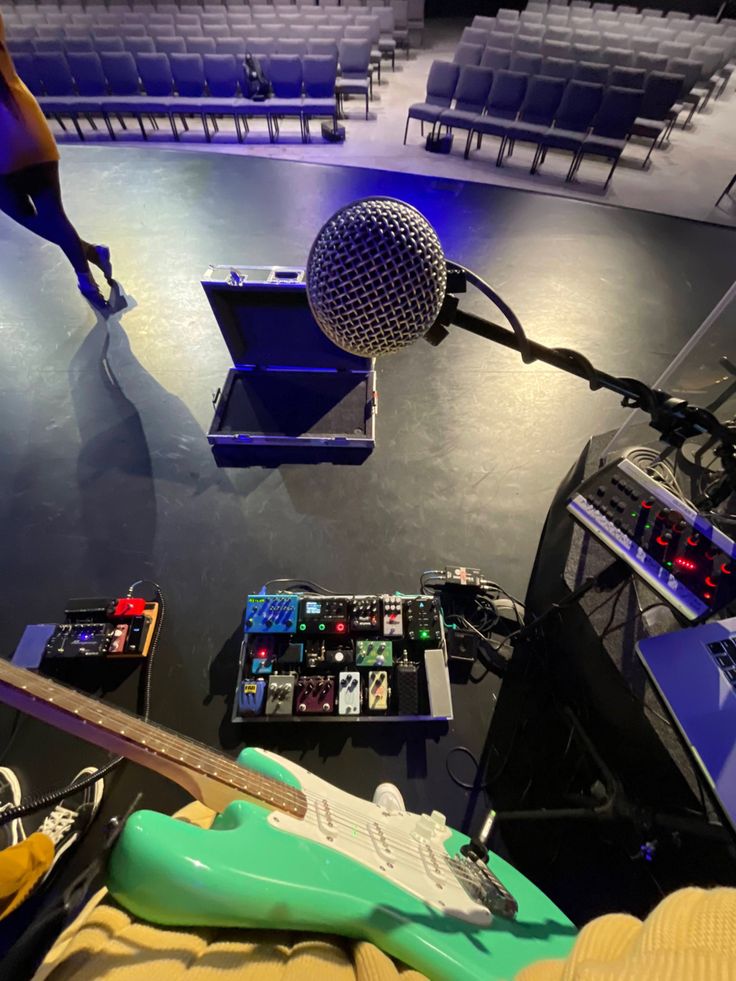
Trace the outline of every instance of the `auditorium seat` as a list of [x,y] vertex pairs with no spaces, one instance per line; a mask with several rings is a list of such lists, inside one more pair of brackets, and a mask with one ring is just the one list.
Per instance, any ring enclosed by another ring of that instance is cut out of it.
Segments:
[[423,122],[431,123],[433,128],[442,110],[448,108],[451,104],[456,87],[461,67],[456,64],[440,60],[434,60],[430,68],[424,101],[410,106],[407,115],[403,144],[406,144],[410,119],[418,119],[421,123],[421,131],[424,136]]

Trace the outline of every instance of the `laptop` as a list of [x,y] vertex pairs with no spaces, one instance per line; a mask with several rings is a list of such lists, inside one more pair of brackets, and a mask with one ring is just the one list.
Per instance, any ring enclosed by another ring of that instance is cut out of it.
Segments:
[[636,646],[637,653],[699,765],[732,826],[736,832],[736,617],[642,640]]

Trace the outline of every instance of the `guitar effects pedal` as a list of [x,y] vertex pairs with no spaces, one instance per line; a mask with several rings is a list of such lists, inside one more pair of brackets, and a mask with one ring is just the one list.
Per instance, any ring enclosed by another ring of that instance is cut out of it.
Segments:
[[377,596],[366,597],[355,597],[350,604],[350,619],[349,624],[351,632],[377,632],[379,625],[379,600]]
[[288,674],[272,674],[269,679],[267,695],[264,710],[266,715],[292,715],[294,696],[296,681],[296,674],[290,673]]
[[251,670],[253,675],[259,675],[270,674],[273,669],[276,656],[275,637],[267,635],[255,637],[250,646],[249,653],[251,660]]
[[382,596],[383,618],[383,628],[382,632],[385,637],[400,637],[403,633],[402,601],[401,597],[387,595]]
[[352,664],[354,660],[354,655],[351,643],[347,643],[332,649],[326,649],[324,659],[327,664],[332,664],[343,665]]
[[353,671],[340,672],[338,679],[338,714],[343,715],[355,715],[359,714],[361,706],[361,685],[359,672]]
[[362,639],[356,642],[356,665],[360,667],[389,667],[393,665],[393,646],[391,641]]
[[419,703],[418,672],[418,664],[407,659],[398,663],[396,667],[395,679],[398,711],[399,715],[418,715]]
[[244,624],[246,633],[274,634],[279,633],[291,633],[295,628],[298,610],[298,597],[292,594],[260,594],[247,596]]
[[314,676],[312,677],[302,677],[297,680],[295,694],[295,709],[297,714],[316,714],[325,715],[333,712],[335,700],[335,681],[333,677],[323,676]]
[[334,598],[310,597],[301,600],[299,607],[299,614],[298,631],[307,634],[334,634],[347,636],[348,630],[348,598]]
[[440,629],[436,606],[432,597],[425,598],[414,598],[406,599],[404,603],[404,616],[406,636],[412,641],[434,642],[440,639]]
[[388,675],[386,671],[382,670],[373,670],[369,672],[368,681],[368,693],[367,697],[369,710],[374,712],[387,711],[388,707],[390,692],[388,685]]
[[238,692],[238,711],[241,716],[248,716],[260,714],[263,707],[266,690],[266,679],[246,678],[240,684]]

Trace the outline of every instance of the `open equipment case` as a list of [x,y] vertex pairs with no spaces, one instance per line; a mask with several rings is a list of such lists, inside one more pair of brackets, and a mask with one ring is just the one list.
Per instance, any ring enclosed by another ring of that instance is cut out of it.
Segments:
[[372,450],[375,444],[376,389],[374,359],[355,356],[337,347],[323,334],[310,313],[303,268],[210,266],[201,282],[233,361],[225,382],[214,398],[215,413],[207,438],[213,446],[239,446],[301,448],[329,448],[335,451]]

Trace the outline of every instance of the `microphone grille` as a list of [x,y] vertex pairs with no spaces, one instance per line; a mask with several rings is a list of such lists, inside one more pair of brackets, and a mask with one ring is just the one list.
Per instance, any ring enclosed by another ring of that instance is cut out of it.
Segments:
[[374,197],[360,200],[341,209],[330,218],[317,235],[307,262],[307,292],[313,314],[322,331],[338,346],[357,355],[370,357],[398,350],[427,333],[436,320],[445,297],[447,279],[446,260],[437,234],[424,216],[408,204],[391,198]]

